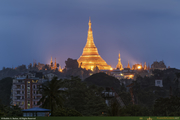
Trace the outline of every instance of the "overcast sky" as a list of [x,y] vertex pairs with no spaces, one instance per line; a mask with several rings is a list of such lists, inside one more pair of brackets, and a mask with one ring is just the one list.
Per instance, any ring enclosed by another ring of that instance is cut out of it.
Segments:
[[89,17],[91,17],[92,27],[95,44],[101,56],[107,63],[113,67],[115,67],[118,61],[118,54],[120,50],[122,66],[127,66],[128,60],[131,66],[136,63],[146,63],[151,65],[155,60],[159,61],[163,60],[167,66],[174,67],[180,69],[180,57],[179,53],[180,49],[180,0],[10,0],[12,1],[6,0],[0,2],[0,70],[3,66],[8,67],[16,67],[23,64],[27,65],[35,60],[38,62],[46,64],[49,63],[52,55],[53,61],[56,57],[58,63],[63,67],[65,66],[65,61],[68,58],[78,59],[82,53],[84,47],[86,43]]

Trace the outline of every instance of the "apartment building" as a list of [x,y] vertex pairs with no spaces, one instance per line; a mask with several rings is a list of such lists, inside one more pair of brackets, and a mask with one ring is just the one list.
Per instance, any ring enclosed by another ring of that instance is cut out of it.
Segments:
[[40,107],[37,104],[37,102],[41,99],[42,95],[40,93],[39,89],[46,80],[40,78],[36,78],[33,76],[29,76],[23,77],[19,76],[13,79],[13,83],[11,93],[11,100],[12,98],[11,104],[16,105],[17,105],[23,109],[27,109],[35,107]]

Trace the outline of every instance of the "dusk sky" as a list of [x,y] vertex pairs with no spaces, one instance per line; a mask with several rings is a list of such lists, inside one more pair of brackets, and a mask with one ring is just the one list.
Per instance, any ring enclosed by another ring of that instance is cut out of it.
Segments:
[[128,60],[131,66],[136,63],[146,63],[151,65],[155,60],[159,61],[163,60],[166,66],[180,69],[180,0],[10,0],[5,0],[0,2],[0,69],[4,67],[16,67],[23,64],[27,65],[35,60],[38,63],[49,64],[52,55],[53,61],[56,57],[58,63],[63,67],[65,66],[65,61],[68,58],[78,59],[81,55],[87,39],[88,23],[90,16],[91,18],[94,41],[100,55],[108,64],[115,68],[118,61],[118,54],[120,50],[121,60],[123,67],[127,66]]

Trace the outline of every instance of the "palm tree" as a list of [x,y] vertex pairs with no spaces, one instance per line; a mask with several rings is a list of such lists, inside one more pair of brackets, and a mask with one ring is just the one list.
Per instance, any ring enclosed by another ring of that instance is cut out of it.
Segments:
[[63,87],[63,83],[64,83],[61,78],[59,81],[57,77],[54,77],[52,80],[47,82],[46,84],[42,85],[42,89],[41,87],[40,89],[42,93],[42,98],[38,101],[38,105],[42,104],[41,105],[41,107],[49,109],[51,109],[51,114],[53,117],[53,111],[58,107],[62,108],[64,99],[62,96],[63,92],[64,94],[65,92],[66,91],[59,89]]

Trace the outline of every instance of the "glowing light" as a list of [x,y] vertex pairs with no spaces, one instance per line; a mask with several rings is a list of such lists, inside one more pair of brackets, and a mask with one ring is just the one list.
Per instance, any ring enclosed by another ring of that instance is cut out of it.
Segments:
[[136,68],[140,69],[143,67],[139,66]]
[[94,66],[91,66],[91,70],[93,71]]

